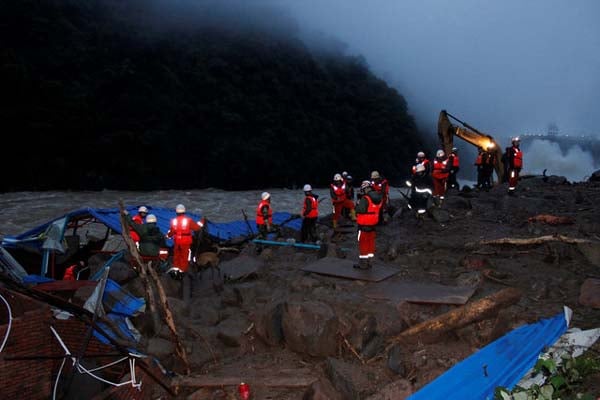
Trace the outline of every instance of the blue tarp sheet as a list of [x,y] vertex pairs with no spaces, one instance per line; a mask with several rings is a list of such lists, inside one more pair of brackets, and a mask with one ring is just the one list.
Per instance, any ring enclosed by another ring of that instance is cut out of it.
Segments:
[[[43,234],[52,223],[66,217],[68,221],[92,217],[96,219],[117,233],[121,234],[120,213],[118,208],[91,208],[87,207],[70,212],[18,235],[4,237],[2,245],[8,248],[18,242],[26,242]],[[243,220],[221,223],[208,222],[206,228],[208,235],[214,240],[218,242],[226,241],[235,238],[250,236],[257,233],[256,225],[253,219],[249,219],[248,224]],[[157,219],[157,224],[162,232],[166,233],[169,229],[171,219],[177,216],[173,209],[169,208],[147,206],[149,213],[156,215]],[[292,214],[285,212],[274,212],[273,217],[273,223],[299,231],[301,227],[301,218],[291,219]],[[137,213],[138,206],[125,206],[132,216]],[[186,213],[195,220],[200,220],[203,216],[192,213]],[[172,247],[170,239],[167,244]]]
[[535,364],[540,354],[548,347],[554,344],[558,339],[568,328],[567,320],[563,312],[552,318],[544,319],[536,323],[522,326],[512,331],[488,345],[456,365],[412,395],[406,400],[445,400],[454,399],[489,400],[493,399],[495,388],[499,386],[512,390],[521,379]]

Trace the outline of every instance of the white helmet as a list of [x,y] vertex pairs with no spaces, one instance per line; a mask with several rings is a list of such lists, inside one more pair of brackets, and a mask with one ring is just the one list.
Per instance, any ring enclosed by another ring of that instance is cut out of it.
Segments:
[[342,179],[342,178],[341,174],[337,173],[336,173],[333,178],[334,181],[341,181]]
[[361,187],[361,189],[370,188],[371,186],[371,182],[367,180],[363,180],[365,181],[362,181],[360,189]]
[[436,156],[436,157],[440,158],[445,156],[445,152],[444,151],[440,149],[440,150],[437,151]]
[[421,151],[420,150],[417,154],[417,157],[420,158],[425,158],[425,153]]
[[515,142],[518,143],[520,142],[520,139],[517,135],[515,138],[514,136],[511,140],[511,141],[514,145]]
[[349,174],[348,173],[347,171],[343,171],[342,174],[343,177],[345,177]]
[[312,188],[310,184],[305,184],[303,188],[303,191],[307,192],[308,191],[312,191]]
[[264,200],[266,200],[270,198],[270,193],[266,192],[263,192],[261,195],[261,199]]
[[453,153],[457,152],[459,150],[455,147],[453,147],[452,150]]
[[157,218],[154,214],[150,214],[146,216],[146,223],[155,223],[157,222]]
[[148,211],[148,209],[144,206],[140,206],[138,209],[138,213],[147,213]]
[[346,178],[347,181],[352,181],[353,179],[354,178],[350,175],[347,175]]
[[380,177],[380,176],[379,172],[375,170],[371,172],[371,179],[379,179]]
[[175,210],[177,214],[184,213],[186,212],[186,209],[184,205],[182,204],[178,204],[175,209]]

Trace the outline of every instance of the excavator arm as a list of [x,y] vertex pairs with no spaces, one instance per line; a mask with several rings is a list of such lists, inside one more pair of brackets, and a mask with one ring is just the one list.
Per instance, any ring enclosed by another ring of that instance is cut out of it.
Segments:
[[[464,122],[449,114],[446,110],[442,110],[439,115],[438,124],[438,135],[446,154],[450,154],[453,144],[454,135],[477,147],[486,150],[495,152],[496,155],[494,168],[498,178],[498,182],[502,182],[504,175],[504,166],[502,160],[502,148],[492,136],[481,132]],[[462,126],[453,125],[449,118],[451,118],[460,123]]]

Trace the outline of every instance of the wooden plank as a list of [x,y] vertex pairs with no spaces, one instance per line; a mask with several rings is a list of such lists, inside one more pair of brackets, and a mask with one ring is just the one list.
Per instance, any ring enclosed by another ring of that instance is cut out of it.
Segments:
[[365,290],[364,295],[369,298],[380,300],[387,300],[397,304],[405,301],[415,303],[448,304],[461,305],[465,304],[474,293],[477,288],[471,287],[448,286],[435,283],[409,282],[382,282],[370,286]]
[[302,270],[308,272],[313,272],[319,274],[359,280],[363,280],[373,282],[378,282],[397,274],[400,270],[382,263],[378,262],[373,263],[373,267],[368,270],[361,270],[352,267],[358,260],[350,260],[331,257],[326,257],[318,260],[303,267]]
[[256,372],[250,375],[246,374],[242,375],[216,375],[184,376],[173,379],[173,386],[186,387],[211,387],[236,386],[243,382],[249,383],[252,386],[272,387],[283,388],[302,388],[310,386],[314,382],[320,379],[308,369],[291,369],[289,370],[271,371],[260,374]]

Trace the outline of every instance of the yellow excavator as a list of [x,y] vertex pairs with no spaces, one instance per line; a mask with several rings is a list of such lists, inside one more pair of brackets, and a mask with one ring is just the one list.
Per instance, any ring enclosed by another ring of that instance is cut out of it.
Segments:
[[[502,160],[503,151],[501,147],[491,135],[485,134],[447,112],[446,110],[442,110],[439,115],[438,124],[438,135],[446,154],[450,154],[453,147],[453,143],[454,135],[473,145],[484,150],[495,152],[496,155],[494,168],[498,178],[498,182],[503,182],[505,170]],[[453,125],[450,119],[460,123],[462,126]]]

